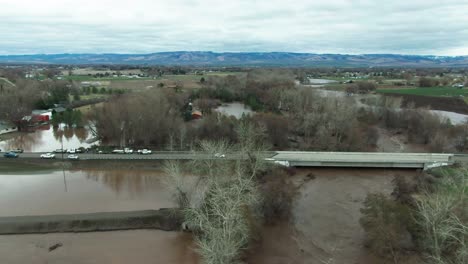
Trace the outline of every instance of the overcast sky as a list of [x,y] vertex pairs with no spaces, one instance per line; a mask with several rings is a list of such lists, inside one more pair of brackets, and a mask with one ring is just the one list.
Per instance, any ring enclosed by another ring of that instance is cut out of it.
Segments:
[[373,0],[226,0],[68,0],[0,0],[0,54],[73,53],[147,53],[167,51],[228,51],[232,52],[251,51],[274,51],[357,54],[372,53],[425,54],[436,55],[468,55],[468,0],[393,0],[389,1]]

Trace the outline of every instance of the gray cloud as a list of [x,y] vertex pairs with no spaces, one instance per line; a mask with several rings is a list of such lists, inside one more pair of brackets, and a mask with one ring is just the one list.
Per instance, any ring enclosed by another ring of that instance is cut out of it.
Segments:
[[442,2],[433,0],[396,0],[387,2],[364,0],[331,0],[315,1],[299,0],[290,5],[282,0],[240,0],[236,1],[192,0],[153,1],[149,0],[106,0],[94,1],[48,0],[36,1],[18,0],[14,1],[0,0],[0,31],[2,35],[0,42],[0,54],[62,53],[143,53],[182,50],[241,51],[281,51],[327,53],[387,53],[453,55],[468,55],[468,0],[447,0]]

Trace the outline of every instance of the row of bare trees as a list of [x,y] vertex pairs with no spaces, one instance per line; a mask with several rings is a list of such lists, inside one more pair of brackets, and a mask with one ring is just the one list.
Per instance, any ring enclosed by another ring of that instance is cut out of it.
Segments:
[[133,94],[115,98],[112,102],[94,108],[97,132],[102,139],[110,144],[123,146],[134,145],[155,145],[164,146],[174,135],[182,133],[181,127],[183,121],[181,116],[179,103],[172,101],[170,95],[167,95],[162,92],[154,92],[149,93]]

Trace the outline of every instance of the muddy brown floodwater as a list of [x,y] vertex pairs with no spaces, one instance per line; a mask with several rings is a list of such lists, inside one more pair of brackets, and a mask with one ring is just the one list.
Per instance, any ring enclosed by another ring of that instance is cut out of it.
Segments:
[[[79,233],[75,234],[67,233],[62,234],[30,235],[0,236],[0,263],[5,264],[138,264],[142,263],[155,264],[198,264],[196,253],[191,249],[192,242],[191,235],[187,233],[168,232],[153,230],[137,230],[135,231],[120,231],[93,233]],[[63,245],[52,251],[48,248],[58,243]]]
[[[294,180],[301,186],[293,210],[293,220],[289,223],[283,223],[277,226],[265,227],[263,231],[263,239],[261,245],[251,255],[251,263],[266,263],[270,264],[293,263],[321,264],[325,263],[342,264],[364,264],[387,263],[371,255],[363,246],[364,232],[359,223],[360,209],[367,193],[376,192],[391,193],[393,189],[392,180],[396,177],[416,177],[419,173],[414,170],[355,169],[318,169],[300,169]],[[417,263],[412,258],[407,262],[403,261],[400,263]]]
[[[246,260],[247,263],[276,264],[291,263],[320,264],[326,263],[341,264],[370,264],[386,262],[373,256],[363,247],[364,233],[359,224],[360,209],[368,192],[382,192],[389,195],[393,189],[392,180],[396,177],[416,177],[420,174],[414,170],[357,169],[299,169],[291,179],[300,186],[293,210],[293,216],[291,221],[261,228],[262,239],[250,250]],[[108,171],[86,171],[66,172],[68,190],[64,189],[63,175],[61,171],[47,174],[21,175],[0,175],[0,211],[1,215],[60,213],[152,209],[173,206],[170,195],[165,191],[162,183],[163,173],[156,171]],[[156,231],[155,230],[140,230],[94,233],[26,235],[0,236],[0,263],[16,264],[31,263],[75,263],[79,264],[104,263],[132,263],[136,264],[165,263],[182,264],[199,262],[191,235],[187,233]],[[61,247],[49,252],[49,247],[60,242]],[[400,263],[424,263],[415,258]]]
[[93,170],[85,171],[55,171],[33,174],[0,174],[0,216],[42,215],[124,211],[154,209],[174,207],[171,196],[166,189],[164,183],[164,175],[160,171],[118,170],[109,170],[103,171]]
[[63,142],[63,148],[66,149],[83,147],[86,148],[91,146],[92,144],[85,142],[93,137],[91,132],[86,128],[73,128],[62,125],[58,127],[54,127],[50,125],[45,125],[34,128],[32,132],[18,132],[4,135],[5,140],[0,140],[0,149],[7,150],[20,148],[27,152],[50,152],[61,148]]

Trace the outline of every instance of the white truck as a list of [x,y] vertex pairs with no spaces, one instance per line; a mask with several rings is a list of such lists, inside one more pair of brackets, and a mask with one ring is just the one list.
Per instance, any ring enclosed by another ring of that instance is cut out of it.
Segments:
[[133,150],[129,148],[125,148],[123,149],[116,149],[112,151],[112,153],[117,154],[132,154],[133,152]]

